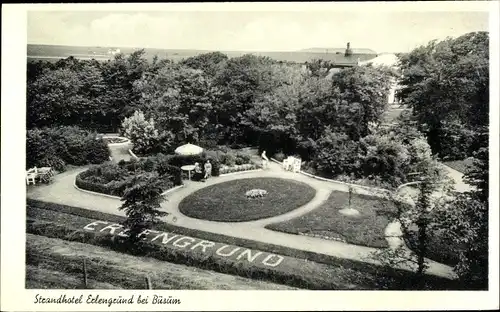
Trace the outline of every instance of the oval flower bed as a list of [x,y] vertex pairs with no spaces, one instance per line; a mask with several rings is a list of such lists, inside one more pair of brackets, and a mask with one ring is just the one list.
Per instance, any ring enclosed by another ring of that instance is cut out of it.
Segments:
[[102,165],[94,166],[76,176],[75,185],[81,189],[115,196],[123,196],[125,189],[130,186],[135,175],[142,172],[155,172],[164,183],[163,189],[167,190],[175,186],[182,184],[181,173],[180,168],[168,164],[165,159],[157,157],[149,157],[138,161],[120,161],[118,164],[114,163],[107,163]]
[[[316,193],[315,189],[304,183],[288,179],[274,178],[248,178],[229,181],[212,185],[199,190],[189,195],[180,202],[179,207],[180,212],[190,217],[200,219],[215,221],[237,222],[261,219],[283,214],[298,208],[304,205],[313,199]],[[247,192],[251,190],[264,190],[268,192],[263,196],[252,198],[247,197]]]

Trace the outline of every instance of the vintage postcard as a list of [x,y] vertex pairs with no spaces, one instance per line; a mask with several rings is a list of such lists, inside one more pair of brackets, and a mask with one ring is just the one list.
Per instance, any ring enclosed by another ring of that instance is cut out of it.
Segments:
[[499,2],[455,1],[451,2],[227,3],[5,5],[2,11],[2,259],[1,309],[8,311],[82,311],[305,310],[498,309],[498,130]]

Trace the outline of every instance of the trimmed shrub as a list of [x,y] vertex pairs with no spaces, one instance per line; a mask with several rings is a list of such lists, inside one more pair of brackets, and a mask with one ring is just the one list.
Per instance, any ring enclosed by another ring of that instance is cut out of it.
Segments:
[[132,178],[137,174],[144,172],[157,172],[164,185],[165,190],[178,185],[182,185],[182,172],[180,168],[169,164],[169,157],[161,154],[140,160],[120,161],[118,164],[114,163],[107,163],[98,166],[94,166],[83,172],[77,175],[75,182],[77,186],[83,189],[115,196],[122,196],[126,188],[130,186],[132,182]]

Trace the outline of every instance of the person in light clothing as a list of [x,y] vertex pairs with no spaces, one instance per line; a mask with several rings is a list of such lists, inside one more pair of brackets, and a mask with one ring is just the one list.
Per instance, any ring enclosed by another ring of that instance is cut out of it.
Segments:
[[268,159],[266,155],[266,151],[264,150],[261,155],[262,161],[262,165],[265,170],[268,166],[269,159]]
[[207,179],[212,176],[212,163],[211,165],[210,160],[207,160],[205,164],[204,165],[205,174],[204,179]]

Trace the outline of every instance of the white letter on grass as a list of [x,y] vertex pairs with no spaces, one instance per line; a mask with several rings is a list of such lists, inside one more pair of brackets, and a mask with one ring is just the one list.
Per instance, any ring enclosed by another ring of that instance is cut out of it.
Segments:
[[123,228],[123,226],[119,224],[112,224],[110,225],[109,225],[100,230],[100,232],[102,232],[106,230],[110,230],[110,234],[112,234],[114,235],[116,230],[119,229]]
[[168,235],[171,233],[165,233],[165,232],[157,236],[151,240],[152,242],[161,237],[163,237],[162,242],[164,244],[166,244],[175,238],[179,236],[178,235],[174,235],[170,237]]
[[192,247],[191,246],[191,250],[194,250],[196,247],[201,246],[203,249],[203,253],[205,253],[207,247],[212,247],[216,244],[213,242],[203,240],[199,242]]
[[221,247],[216,251],[216,254],[220,256],[224,256],[228,257],[233,255],[234,253],[240,249],[240,247],[237,247],[234,249],[228,254],[223,254],[221,251],[225,249],[226,247],[230,247],[229,245],[225,245]]
[[253,262],[262,252],[259,251],[254,255],[252,257],[251,250],[248,249],[244,251],[237,257],[237,260],[239,260],[245,256],[246,254],[248,262]]
[[93,231],[96,229],[91,226],[96,226],[100,224],[108,224],[108,222],[102,221],[97,221],[93,222],[89,224],[84,227],[85,230]]
[[[172,245],[180,248],[184,248],[186,247],[195,241],[195,239],[190,237],[181,237],[181,238],[174,242]],[[183,240],[188,240],[190,241],[186,241],[183,245],[179,245],[178,243]]]
[[[275,267],[279,265],[284,259],[282,256],[270,254],[262,261],[262,263],[268,266]],[[279,259],[274,263],[272,264],[267,261],[271,259],[272,258],[274,257],[276,257]]]

